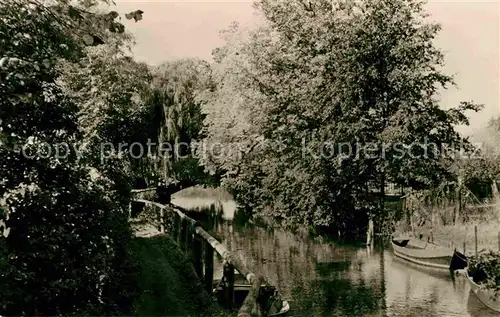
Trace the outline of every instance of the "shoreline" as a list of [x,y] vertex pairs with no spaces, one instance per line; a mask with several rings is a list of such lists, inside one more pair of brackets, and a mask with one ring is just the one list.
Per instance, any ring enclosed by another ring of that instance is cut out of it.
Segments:
[[491,250],[492,251],[498,252],[500,247],[500,224],[496,220],[491,222],[473,222],[455,225],[448,225],[431,228],[415,228],[416,235],[422,234],[425,240],[432,239],[434,243],[442,246],[457,249],[457,251],[464,253],[469,256],[475,255],[475,228],[477,225],[477,247],[478,253]]

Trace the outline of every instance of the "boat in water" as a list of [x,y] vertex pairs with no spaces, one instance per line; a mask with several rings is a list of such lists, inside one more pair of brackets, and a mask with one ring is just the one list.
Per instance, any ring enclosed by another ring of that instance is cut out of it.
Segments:
[[490,309],[500,314],[500,291],[498,294],[492,289],[488,289],[480,285],[481,280],[483,280],[486,276],[480,272],[473,274],[466,268],[463,272],[464,275],[468,281],[470,285],[471,291],[479,300],[483,304]]
[[464,269],[467,265],[467,257],[458,251],[414,238],[408,237],[402,237],[400,238],[393,238],[391,242],[394,254],[397,257],[421,266],[438,270],[444,272],[451,272]]
[[[258,299],[261,312],[263,316],[284,316],[291,310],[288,301],[282,299],[281,297],[274,287],[269,285],[262,285],[260,290],[259,299]],[[251,286],[243,276],[236,271],[235,273],[234,294],[234,302],[237,308],[241,307],[251,288]],[[223,278],[219,280],[214,280],[215,287],[213,291],[219,303],[224,304],[224,292],[225,282]]]

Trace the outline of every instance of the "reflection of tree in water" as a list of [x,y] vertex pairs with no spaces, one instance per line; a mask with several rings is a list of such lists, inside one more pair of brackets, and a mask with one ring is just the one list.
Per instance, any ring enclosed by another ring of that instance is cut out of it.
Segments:
[[300,237],[289,232],[268,230],[261,228],[249,226],[238,226],[233,229],[234,223],[216,221],[217,225],[207,216],[213,212],[199,210],[189,214],[202,223],[203,227],[218,231],[215,235],[233,251],[243,257],[254,271],[263,275],[272,285],[276,286],[282,295],[291,303],[294,316],[366,316],[377,312],[383,304],[383,293],[381,293],[381,279],[378,271],[367,278],[363,277],[364,265],[356,259],[358,248],[340,246]]
[[495,316],[471,294],[465,294],[466,282],[459,278],[455,286],[447,276],[436,276],[419,268],[413,268],[409,263],[400,261],[388,253],[378,251],[370,255],[369,250],[337,245],[301,237],[289,232],[268,230],[248,225],[241,226],[235,223],[218,220],[213,222],[205,215],[191,213],[197,219],[218,239],[244,258],[255,272],[263,275],[290,303],[292,308],[291,316],[417,316],[464,316],[480,317]]
[[[362,274],[364,267],[355,262],[357,248],[342,247],[332,244],[319,242],[301,238],[288,232],[267,230],[255,228],[241,228],[233,231],[234,242],[238,247],[238,252],[249,262],[252,269],[265,276],[270,283],[276,286],[285,298],[291,302],[293,315],[300,316],[332,316],[332,314],[342,316],[364,316],[377,312],[381,306],[383,296],[380,292],[381,277],[371,277],[366,281]],[[226,242],[230,238],[222,225],[220,234]]]
[[364,316],[376,313],[380,310],[382,300],[384,296],[375,288],[370,285],[366,285],[363,283],[356,284],[349,280],[341,279],[322,279],[310,281],[309,287],[305,288],[300,285],[294,288],[292,292],[293,295],[294,311],[297,315],[322,316],[332,316],[332,314],[340,316]]

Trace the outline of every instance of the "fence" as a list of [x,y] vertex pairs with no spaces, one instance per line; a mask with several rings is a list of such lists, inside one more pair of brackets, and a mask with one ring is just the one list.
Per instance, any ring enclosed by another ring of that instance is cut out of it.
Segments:
[[223,245],[202,228],[198,222],[186,215],[185,210],[178,206],[170,205],[164,205],[159,203],[141,199],[135,199],[132,201],[159,208],[160,226],[160,232],[165,233],[166,229],[167,212],[171,212],[171,216],[172,223],[170,233],[173,239],[178,243],[182,250],[191,258],[197,275],[203,282],[204,287],[208,293],[212,293],[213,289],[214,263],[214,252],[220,255],[223,261],[223,279],[225,280],[224,295],[224,300],[229,308],[234,308],[234,285],[235,279],[234,272],[235,268],[250,283],[251,287],[249,292],[238,312],[238,317],[251,316],[260,316],[260,309],[258,299],[261,287],[265,282],[263,277],[253,273],[242,259],[234,255]]

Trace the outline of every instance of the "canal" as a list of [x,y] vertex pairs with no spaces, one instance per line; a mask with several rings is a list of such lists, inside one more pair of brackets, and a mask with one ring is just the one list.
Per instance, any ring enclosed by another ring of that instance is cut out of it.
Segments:
[[291,310],[287,316],[394,316],[479,317],[498,316],[481,304],[471,292],[466,280],[461,277],[452,278],[428,272],[394,257],[389,249],[379,246],[374,249],[342,245],[298,236],[291,233],[278,230],[269,230],[249,225],[238,225],[230,220],[222,220],[212,227],[218,238],[232,251],[243,257],[254,271],[263,275],[271,285],[276,286],[282,297],[290,302]]

